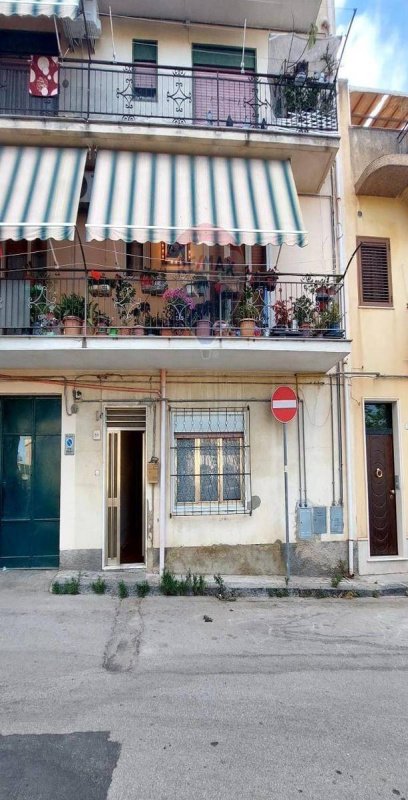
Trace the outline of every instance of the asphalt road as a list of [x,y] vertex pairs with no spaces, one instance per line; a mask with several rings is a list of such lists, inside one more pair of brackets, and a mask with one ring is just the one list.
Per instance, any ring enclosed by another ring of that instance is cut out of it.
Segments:
[[212,598],[153,598],[120,600],[104,596],[54,596],[47,593],[48,575],[39,573],[0,573],[0,800],[284,800],[383,800],[408,797],[408,598],[329,600],[242,600],[224,603]]

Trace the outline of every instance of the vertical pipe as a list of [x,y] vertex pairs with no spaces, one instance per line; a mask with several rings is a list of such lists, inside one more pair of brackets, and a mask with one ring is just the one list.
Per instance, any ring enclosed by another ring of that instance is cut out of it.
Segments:
[[341,390],[341,375],[339,365],[337,365],[337,401],[338,423],[338,459],[339,481],[339,501],[340,505],[343,505],[344,497],[343,464],[343,454],[342,413]]
[[333,392],[333,387],[332,374],[329,378],[330,382],[330,410],[331,432],[331,455],[332,477],[332,505],[335,505],[336,500],[335,493],[335,460],[334,437],[334,423]]
[[[302,483],[302,462],[301,451],[300,428],[300,419],[299,406],[298,408],[298,412],[296,416],[297,430],[297,438],[298,460],[298,473],[299,495],[299,506],[301,507],[303,503],[302,492],[303,488]],[[296,384],[296,394],[298,401],[298,407],[299,405],[298,375],[295,376]]]
[[283,441],[284,463],[284,484],[285,506],[285,530],[286,552],[286,573],[287,583],[290,579],[290,546],[289,537],[290,533],[289,528],[289,517],[288,494],[288,469],[287,446],[287,427],[286,423],[282,423],[283,431]]
[[160,388],[161,394],[160,409],[161,407],[160,426],[160,492],[159,515],[159,530],[160,534],[159,549],[159,565],[160,575],[162,575],[165,565],[166,527],[166,447],[167,430],[166,385],[166,370],[160,369]]
[[303,455],[304,479],[304,506],[307,507],[307,487],[306,464],[306,460],[305,437],[305,421],[304,404],[304,400],[301,401],[302,417],[302,433]]
[[354,488],[353,447],[352,442],[351,419],[350,396],[351,392],[348,380],[343,376],[344,412],[344,421],[346,449],[347,494],[348,522],[348,567],[350,576],[354,574],[354,551],[355,529],[355,520],[354,511],[355,507],[354,500]]

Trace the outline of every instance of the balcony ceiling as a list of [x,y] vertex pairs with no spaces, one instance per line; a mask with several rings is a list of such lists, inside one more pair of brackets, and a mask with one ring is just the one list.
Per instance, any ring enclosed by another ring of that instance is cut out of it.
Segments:
[[305,374],[325,374],[351,352],[351,342],[345,339],[311,338],[282,339],[273,337],[253,340],[234,338],[200,340],[195,337],[178,337],[170,338],[158,337],[128,338],[96,337],[88,339],[84,348],[82,338],[60,337],[21,337],[3,336],[1,340],[0,359],[0,370],[36,369],[41,370],[82,370],[94,372],[151,370],[166,369],[185,372],[215,371],[224,373],[267,372],[283,375],[288,373]]
[[247,18],[247,27],[288,31],[307,32],[315,21],[321,4],[321,0],[225,0],[221,3],[217,0],[153,0],[117,0],[113,4],[111,0],[99,0],[99,8],[102,13],[108,14],[110,4],[114,14],[163,20],[233,26],[242,26]]
[[400,196],[405,192],[408,187],[408,154],[397,154],[383,156],[370,163],[363,172],[357,181],[355,187],[357,195],[391,197],[395,198]]

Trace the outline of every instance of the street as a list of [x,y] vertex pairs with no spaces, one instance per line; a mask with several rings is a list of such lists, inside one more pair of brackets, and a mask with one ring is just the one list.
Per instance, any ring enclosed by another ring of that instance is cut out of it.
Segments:
[[366,800],[408,797],[408,598],[332,599],[249,599],[226,603],[213,598],[156,597],[120,599],[98,595],[56,596],[47,593],[51,573],[0,573],[0,800],[196,800],[295,800]]

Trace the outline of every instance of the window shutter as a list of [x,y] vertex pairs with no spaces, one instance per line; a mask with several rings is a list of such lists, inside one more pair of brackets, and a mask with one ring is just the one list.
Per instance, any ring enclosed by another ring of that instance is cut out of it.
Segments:
[[359,252],[360,274],[360,300],[363,304],[376,305],[390,305],[392,301],[390,271],[390,252],[388,239],[374,239],[360,240],[361,247]]

